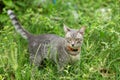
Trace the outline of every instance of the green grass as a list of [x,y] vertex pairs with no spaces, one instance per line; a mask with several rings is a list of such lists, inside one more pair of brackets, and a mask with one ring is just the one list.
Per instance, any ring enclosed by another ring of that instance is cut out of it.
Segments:
[[[120,1],[116,0],[101,0],[97,1],[93,0],[67,0],[61,1],[63,0],[57,0],[57,4],[52,4],[52,2],[48,1],[49,2],[39,3],[42,5],[38,8],[39,4],[35,5],[37,1],[33,1],[34,5],[30,7],[30,3],[25,2],[27,1],[22,2],[20,0],[16,1],[15,6],[14,6],[7,4],[3,11],[0,15],[1,27],[3,27],[3,29],[0,28],[0,80],[120,80],[120,22],[119,24],[120,18],[120,7],[119,5]],[[12,8],[15,12],[25,29],[34,34],[50,33],[59,35],[60,36],[64,36],[63,26],[63,22],[64,23],[72,28],[74,28],[78,29],[83,26],[86,26],[86,30],[84,38],[84,42],[82,47],[81,58],[79,64],[73,65],[68,65],[65,70],[61,73],[57,73],[57,71],[56,66],[49,61],[46,62],[46,67],[42,68],[38,69],[40,70],[35,69],[30,65],[29,60],[29,54],[27,48],[27,40],[24,40],[14,29],[9,18],[6,13],[6,9],[9,9],[7,8]],[[77,17],[73,16],[76,14]],[[19,3],[17,2],[21,2],[21,4]]]

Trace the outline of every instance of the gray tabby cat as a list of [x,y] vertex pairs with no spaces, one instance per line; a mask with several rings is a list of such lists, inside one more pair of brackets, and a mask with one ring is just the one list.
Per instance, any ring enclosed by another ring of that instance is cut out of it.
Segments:
[[63,38],[53,34],[48,34],[34,35],[30,33],[23,29],[21,25],[18,21],[15,15],[12,10],[8,10],[8,12],[7,12],[10,17],[10,19],[11,19],[14,26],[17,32],[21,34],[23,38],[27,39],[29,44],[27,45],[29,45],[30,59],[31,64],[34,64],[36,66],[40,66],[42,61],[45,59],[52,60],[57,64],[58,70],[62,70],[67,64],[72,63],[78,62],[80,59],[80,54],[81,48],[83,41],[83,37],[85,29],[85,27],[83,27],[80,29],[79,30],[71,29],[65,25],[64,24],[65,38]]

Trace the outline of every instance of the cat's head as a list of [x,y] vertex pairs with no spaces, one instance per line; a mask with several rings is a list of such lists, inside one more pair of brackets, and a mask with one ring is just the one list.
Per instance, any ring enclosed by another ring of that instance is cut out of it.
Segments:
[[66,42],[66,46],[74,50],[76,50],[77,53],[77,48],[78,50],[81,46],[83,41],[84,31],[85,33],[85,27],[81,27],[81,28],[77,30],[73,29],[71,29],[65,25],[64,26],[65,36]]

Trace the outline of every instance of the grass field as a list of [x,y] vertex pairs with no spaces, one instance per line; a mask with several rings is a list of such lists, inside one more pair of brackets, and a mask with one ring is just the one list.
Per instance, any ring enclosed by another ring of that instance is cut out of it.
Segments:
[[[6,6],[0,14],[0,68],[0,80],[120,80],[120,0],[66,0],[57,0],[56,3],[52,3],[51,1],[43,0],[44,2],[37,0],[34,1],[30,0],[34,3],[32,4],[24,0],[19,0],[14,3],[14,7],[12,4],[13,4],[11,0],[8,1],[12,3],[6,3],[6,0],[2,2],[4,2]],[[42,68],[41,67],[38,71],[36,68],[34,72],[33,73],[33,68],[30,64],[29,59],[29,54],[27,48],[27,40],[24,40],[15,30],[9,18],[6,13],[7,9],[8,9],[12,8],[15,12],[25,29],[34,34],[50,33],[59,35],[64,37],[63,24],[63,23],[69,26],[69,27],[78,29],[83,26],[86,26],[86,30],[84,38],[84,42],[82,48],[81,55],[81,59],[79,63],[80,64],[72,65],[68,65],[64,70],[62,73],[58,73],[56,67],[52,62],[48,61],[46,63],[46,67]]]

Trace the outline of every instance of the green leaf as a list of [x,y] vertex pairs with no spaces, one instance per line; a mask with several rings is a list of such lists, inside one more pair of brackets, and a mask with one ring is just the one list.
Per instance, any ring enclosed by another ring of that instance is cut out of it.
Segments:
[[10,7],[14,7],[14,4],[12,0],[3,0],[3,2],[6,6]]

